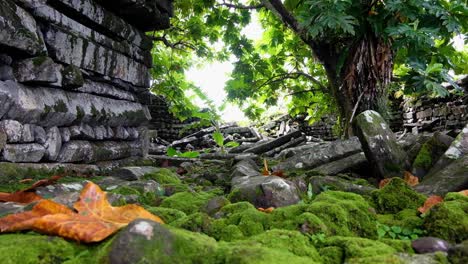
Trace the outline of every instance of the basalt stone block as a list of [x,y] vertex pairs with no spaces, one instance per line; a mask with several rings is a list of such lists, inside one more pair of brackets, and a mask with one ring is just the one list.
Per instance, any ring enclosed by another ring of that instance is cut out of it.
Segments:
[[383,178],[402,177],[405,169],[409,167],[406,154],[397,143],[396,137],[395,136],[379,113],[371,110],[368,110],[356,116],[355,124],[358,136],[361,142],[365,155],[374,168],[374,173],[379,177]]
[[46,127],[58,126],[56,127],[68,126],[80,122],[93,125],[126,126],[137,126],[147,123],[151,118],[148,108],[138,103],[112,99],[84,93],[76,93],[58,89],[38,87],[29,87],[9,81],[5,82],[0,82],[0,118],[17,120],[23,123],[28,123]]
[[81,140],[73,140],[64,144],[58,157],[58,162],[69,163],[92,163],[100,161],[117,160],[135,156],[142,156],[142,150],[141,145],[138,141],[124,142],[110,141],[92,142]]
[[95,82],[90,80],[86,80],[82,86],[76,89],[76,91],[93,94],[100,95],[106,97],[129,101],[133,101],[132,102],[136,101],[136,99],[134,95],[130,92],[119,89],[109,84],[100,82]]
[[137,86],[144,87],[150,87],[150,78],[148,67],[120,53],[83,38],[79,36],[62,30],[54,26],[50,26],[45,33],[45,40],[49,48],[49,53],[55,60],[64,63],[74,65],[83,69],[95,72],[107,76],[123,80]]
[[38,162],[42,159],[44,155],[46,150],[42,145],[35,143],[29,144],[8,144],[4,147],[3,154],[3,159],[7,161],[18,163],[29,162]]
[[30,143],[35,141],[34,132],[34,125],[29,124],[25,124],[26,125],[23,125],[22,135],[22,139],[21,141],[25,143]]
[[83,86],[85,82],[83,75],[80,69],[77,67],[73,65],[69,65],[64,68],[62,72],[62,78],[63,76],[62,82],[62,86],[66,88],[73,89]]
[[19,122],[15,120],[4,120],[0,121],[0,128],[7,136],[7,142],[10,143],[18,143],[22,141],[23,127],[23,125]]
[[45,129],[40,126],[34,126],[34,136],[35,142],[42,144],[45,144],[47,137]]
[[42,56],[40,57],[31,58],[19,61],[15,65],[15,75],[18,82],[26,83],[43,84],[51,84],[58,83],[61,87],[62,75],[61,71],[63,67],[61,65],[57,64],[49,57]]
[[9,0],[3,0],[0,6],[0,45],[10,48],[12,50],[17,50],[32,55],[45,54],[46,50],[42,36],[35,20],[30,14]]
[[0,65],[0,81],[15,80],[15,75],[14,77],[13,69],[11,66],[7,65]]
[[69,128],[67,127],[62,127],[64,128],[60,128],[60,130],[62,142],[67,142],[71,140],[71,133]]

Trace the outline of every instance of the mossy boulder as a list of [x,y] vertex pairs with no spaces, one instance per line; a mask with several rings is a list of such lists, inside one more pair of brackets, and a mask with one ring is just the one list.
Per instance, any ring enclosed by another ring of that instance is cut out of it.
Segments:
[[426,197],[423,195],[416,192],[400,178],[393,178],[390,182],[381,189],[372,192],[371,195],[376,208],[379,213],[397,213],[405,209],[416,209],[424,204]]
[[171,208],[157,207],[148,207],[150,208],[146,208],[146,210],[158,216],[167,224],[169,224],[179,219],[181,219],[187,216],[185,213],[179,210]]
[[41,264],[62,263],[74,260],[83,249],[83,248],[72,242],[68,242],[62,238],[45,236],[32,234],[2,234],[0,237],[0,249],[1,263],[6,264],[15,264],[19,263],[30,264]]
[[180,192],[173,195],[164,199],[161,204],[160,207],[170,208],[180,210],[188,215],[200,211],[201,207],[205,205],[210,199],[221,194],[222,194],[222,190],[216,189],[209,192],[200,192],[190,191]]
[[424,226],[427,231],[428,235],[444,239],[451,242],[456,242],[458,243],[468,239],[468,202],[465,197],[458,195],[450,195],[445,201],[433,207],[424,219]]
[[404,228],[411,229],[409,230],[418,229],[422,229],[424,219],[419,216],[419,212],[415,209],[405,209],[395,214],[377,215],[377,218],[380,223],[389,226],[398,226]]
[[161,184],[180,184],[181,182],[177,174],[174,172],[166,168],[160,168],[158,170],[144,175],[143,178],[147,179],[151,179]]
[[337,247],[342,249],[344,261],[346,263],[393,263],[384,261],[382,262],[374,262],[366,261],[367,257],[368,258],[383,260],[392,259],[394,258],[393,254],[397,252],[394,248],[384,243],[378,241],[362,238],[355,237],[351,237],[333,236],[335,237],[330,237],[325,240],[324,245],[326,247]]

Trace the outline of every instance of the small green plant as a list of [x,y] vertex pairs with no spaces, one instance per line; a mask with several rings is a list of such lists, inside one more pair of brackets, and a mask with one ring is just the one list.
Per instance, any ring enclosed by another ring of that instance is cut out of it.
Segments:
[[212,135],[213,139],[218,146],[220,147],[221,151],[221,153],[225,154],[225,147],[230,148],[239,146],[239,143],[234,141],[229,141],[231,142],[224,143],[225,139],[223,134],[220,131],[219,125],[218,123],[213,121],[213,124],[216,130],[214,131]]
[[200,152],[196,151],[191,151],[183,152],[183,153],[171,147],[169,147],[166,152],[166,155],[170,157],[175,157],[192,158],[197,158],[200,156]]
[[404,240],[413,240],[418,239],[420,235],[424,234],[424,231],[416,228],[412,229],[406,228],[407,227],[393,226],[389,226],[382,224],[378,223],[377,226],[377,231],[379,239],[384,238],[388,238]]

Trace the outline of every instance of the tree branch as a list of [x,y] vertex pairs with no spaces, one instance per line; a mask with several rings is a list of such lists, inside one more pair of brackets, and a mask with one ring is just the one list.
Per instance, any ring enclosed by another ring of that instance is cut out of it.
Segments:
[[183,49],[180,47],[184,47],[194,50],[197,48],[193,45],[182,41],[174,42],[176,43],[171,43],[165,36],[159,37],[157,37],[153,36],[152,39],[154,41],[158,41],[163,42],[165,46],[174,49]]

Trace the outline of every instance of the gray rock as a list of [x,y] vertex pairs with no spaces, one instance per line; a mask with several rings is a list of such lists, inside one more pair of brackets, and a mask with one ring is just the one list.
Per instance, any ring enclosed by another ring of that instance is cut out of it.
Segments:
[[164,189],[160,184],[153,180],[140,180],[142,181],[137,181],[125,182],[121,185],[126,186],[127,186],[140,192],[141,193],[150,193],[162,195],[164,194]]
[[[441,262],[441,255],[440,253],[434,254],[436,253],[416,254],[397,253],[397,257],[402,261],[399,263],[412,264],[440,264]],[[442,255],[447,255],[443,253],[442,253]]]
[[367,158],[374,168],[375,176],[382,178],[402,177],[406,168],[409,167],[406,154],[397,143],[396,137],[395,136],[379,113],[371,110],[368,110],[356,116],[355,123],[357,133]]
[[114,132],[116,140],[117,139],[124,140],[128,139],[130,135],[129,134],[127,130],[123,126],[119,126],[115,128],[115,132]]
[[95,139],[98,140],[102,140],[108,137],[106,135],[107,131],[106,128],[103,126],[98,126],[94,128]]
[[356,137],[344,141],[340,140],[334,141],[327,144],[320,145],[320,147],[315,146],[315,147],[299,153],[281,162],[277,165],[273,167],[273,170],[305,169],[311,169],[328,162],[343,158],[358,153],[362,151],[359,141]]
[[246,159],[236,163],[233,167],[231,175],[231,178],[237,177],[250,176],[256,176],[260,175],[261,170],[260,169],[256,163],[251,159]]
[[10,143],[19,143],[22,141],[23,125],[17,121],[15,120],[3,120],[1,121],[0,122],[0,127],[7,136],[7,142]]
[[100,82],[95,82],[90,80],[86,80],[82,86],[76,89],[76,91],[80,91],[80,92],[93,94],[100,95],[107,97],[123,100],[135,102],[136,100],[135,96],[131,93],[130,92],[115,88],[115,87],[109,84],[104,83]]
[[3,217],[7,215],[21,213],[25,211],[29,211],[31,208],[32,207],[26,204],[22,204],[11,202],[0,202],[0,217]]
[[15,77],[13,72],[13,68],[11,66],[5,65],[0,65],[0,81],[15,80]]
[[141,126],[142,127],[138,127],[137,130],[139,138],[138,139],[138,143],[141,147],[141,157],[145,158],[146,159],[148,157],[149,153],[150,145],[150,141],[148,129],[147,127]]
[[61,72],[62,66],[55,63],[50,57],[40,56],[42,57],[29,58],[15,63],[15,73],[16,79],[20,82],[24,83],[45,84],[51,84],[61,82],[62,78]]
[[139,263],[147,262],[148,263],[183,263],[189,261],[191,263],[205,263],[208,257],[212,257],[217,251],[217,242],[212,238],[205,235],[196,233],[181,229],[176,229],[167,225],[159,224],[149,220],[141,219],[137,219],[129,224],[128,226],[118,233],[111,243],[109,253],[105,262],[116,264]]
[[413,162],[411,170],[412,174],[422,179],[439,159],[450,146],[454,139],[446,135],[436,132],[431,138],[422,144],[420,149]]
[[55,161],[57,160],[61,150],[62,144],[62,140],[60,130],[56,127],[51,127],[53,128],[49,128],[46,135],[47,139],[44,145],[46,149],[45,158],[50,161]]
[[[30,55],[36,55],[46,53],[46,49],[39,29],[33,17],[23,9],[19,7],[9,0],[4,0],[0,9],[0,45],[4,46],[24,52]],[[17,33],[22,32],[22,35]]]
[[160,171],[160,168],[153,167],[147,166],[141,166],[139,167],[135,166],[133,167],[124,167],[120,168],[112,173],[111,175],[116,178],[123,179],[129,181],[139,180],[146,174],[152,173]]
[[320,166],[315,168],[314,171],[316,171],[324,175],[336,175],[336,174],[344,172],[354,168],[360,167],[367,163],[367,160],[364,153],[360,151],[360,153],[355,154],[348,157],[331,162]]
[[42,145],[35,143],[31,143],[29,144],[6,144],[3,151],[3,159],[7,161],[18,163],[29,162],[39,162],[43,157],[45,153],[45,149]]
[[0,152],[1,152],[7,143],[7,135],[3,129],[3,128],[0,127]]
[[209,200],[201,209],[202,211],[211,216],[214,216],[221,208],[230,203],[224,196],[218,196]]
[[463,190],[468,189],[468,155],[464,155],[451,163],[443,169],[429,174],[425,176],[421,183],[414,187],[416,191],[423,193],[427,195],[440,195],[442,196],[449,192],[455,192]]
[[34,129],[34,125],[29,124],[25,124],[24,126],[23,124],[22,137],[22,142],[27,143],[35,142]]
[[106,134],[107,136],[106,140],[107,139],[113,139],[115,136],[114,131],[111,127],[107,126],[106,128],[107,132]]
[[[80,133],[76,138],[80,139],[91,140],[92,140],[96,139],[96,137],[94,129],[88,124],[82,123],[81,125],[80,123],[79,129]],[[73,139],[75,139],[75,138],[74,136]]]
[[101,161],[107,161],[123,159],[130,157],[142,156],[142,148],[140,144],[134,141],[130,142],[118,142],[112,141],[92,142],[81,140],[72,140],[63,144],[61,151],[58,157],[58,162],[71,163],[91,163]]
[[433,237],[422,237],[415,240],[413,240],[411,244],[415,252],[419,254],[429,253],[438,252],[436,251],[448,252],[451,246],[448,242],[442,239],[437,238]]
[[295,138],[298,138],[302,136],[302,132],[298,131],[294,131],[294,132],[288,134],[280,137],[272,141],[267,142],[259,144],[254,144],[254,146],[244,151],[244,152],[249,153],[259,154],[267,152],[287,143]]
[[75,89],[84,85],[85,83],[82,72],[79,68],[73,65],[69,65],[65,67],[64,67],[62,71],[62,86],[66,88],[73,89]]
[[468,263],[468,240],[466,240],[461,243],[451,247],[448,253],[448,259],[450,263],[457,264],[463,264]]
[[11,65],[13,61],[12,57],[8,56],[10,55],[4,54],[0,54],[0,65],[4,65],[9,66]]
[[34,138],[35,142],[39,143],[40,144],[45,144],[47,137],[45,129],[40,126],[33,125],[35,126],[33,127],[34,133]]
[[129,136],[128,139],[133,140],[135,140],[139,138],[139,133],[137,129],[133,127],[128,127],[127,129],[126,127],[128,134],[129,132]]
[[80,162],[89,161],[91,156],[93,155],[93,147],[89,141],[83,141],[73,140],[63,144],[63,145],[60,153],[58,157],[58,161],[64,163],[73,163]]
[[316,195],[326,190],[342,191],[356,193],[362,195],[368,195],[377,188],[367,185],[354,184],[352,180],[335,176],[312,176],[309,180],[312,187],[313,194]]
[[59,126],[57,127],[69,126],[80,121],[87,124],[93,124],[115,126],[121,125],[126,126],[138,126],[143,125],[152,118],[147,107],[137,103],[101,97],[84,93],[78,93],[70,92],[59,89],[36,87],[32,88],[9,81],[5,82],[0,82],[0,118],[17,120],[22,123],[30,123],[46,127]]
[[440,158],[429,172],[429,174],[433,175],[438,171],[445,167],[452,162],[463,157],[464,156],[468,155],[468,124],[467,124],[451,144],[447,150]]
[[81,181],[79,182],[67,183],[63,183],[55,184],[37,188],[36,191],[37,194],[43,197],[46,197],[56,202],[66,205],[71,208],[73,208],[73,204],[78,200],[80,193],[84,187],[88,183],[85,181]]
[[231,183],[232,187],[230,196],[230,200],[233,202],[247,201],[253,204],[257,207],[267,208],[272,207],[282,207],[298,203],[300,201],[299,192],[293,182],[274,176],[261,176],[251,176],[237,177],[233,178]]
[[71,140],[71,133],[69,128],[67,127],[64,127],[60,128],[60,130],[62,141],[63,142],[65,143]]

